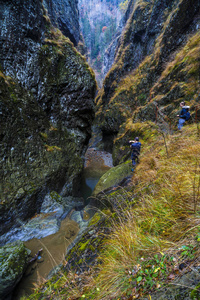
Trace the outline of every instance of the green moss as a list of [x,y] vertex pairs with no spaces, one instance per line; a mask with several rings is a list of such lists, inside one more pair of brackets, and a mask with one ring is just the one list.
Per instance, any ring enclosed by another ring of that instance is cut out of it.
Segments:
[[80,265],[83,263],[83,259],[80,259],[78,262],[79,266]]
[[26,249],[23,243],[18,241],[14,243],[8,244],[0,248],[0,263],[1,267],[0,274],[0,297],[2,292],[3,291],[7,289],[5,288],[10,288],[10,286],[15,285],[17,281],[21,278],[25,269],[30,251]]
[[79,250],[82,252],[86,249],[90,241],[88,239],[86,242],[81,244],[80,246],[79,244]]
[[194,300],[196,300],[200,299],[200,284],[198,284],[192,291],[190,294],[190,298]]
[[62,204],[62,198],[57,192],[53,191],[51,193],[50,191],[50,196],[52,200],[56,201],[58,203]]
[[89,227],[90,226],[98,224],[99,220],[100,222],[101,216],[99,212],[96,212],[92,218],[91,219],[89,223]]
[[45,145],[46,151],[48,152],[52,152],[58,150],[56,151],[61,151],[62,149],[61,148],[57,146],[53,146]]
[[89,249],[93,252],[95,252],[95,247],[93,245],[89,245]]
[[48,136],[47,133],[43,133],[41,132],[40,134],[43,139],[46,140],[47,140]]
[[112,168],[108,171],[101,177],[94,190],[92,195],[94,196],[106,189],[111,187],[113,186],[117,186],[120,182],[120,181],[126,177],[131,174],[131,166],[130,162],[126,162]]

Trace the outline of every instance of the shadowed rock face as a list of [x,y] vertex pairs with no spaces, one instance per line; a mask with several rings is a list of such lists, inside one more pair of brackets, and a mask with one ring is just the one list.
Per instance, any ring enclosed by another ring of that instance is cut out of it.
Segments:
[[79,192],[79,176],[83,167],[82,158],[86,149],[91,133],[91,125],[94,118],[94,98],[96,87],[94,76],[89,67],[70,41],[57,29],[53,27],[40,0],[27,1],[17,1],[1,1],[0,8],[0,113],[0,149],[1,179],[0,194],[1,198],[0,211],[0,233],[7,230],[18,220],[25,220],[40,210],[41,205],[46,193],[52,190],[59,192],[64,196],[72,195],[76,196]]
[[135,4],[136,0],[129,2],[129,5],[126,12],[124,16],[121,20],[115,36],[110,44],[106,50],[104,56],[103,68],[103,72],[104,76],[105,76],[111,67],[115,59],[116,53],[117,55],[118,48],[120,45],[120,40],[122,33],[122,32],[131,13]]
[[69,0],[44,0],[43,2],[45,7],[47,8],[51,21],[54,26],[59,28],[63,34],[69,38],[74,44],[76,46],[78,43],[80,38],[79,23],[78,1],[78,0],[71,1]]

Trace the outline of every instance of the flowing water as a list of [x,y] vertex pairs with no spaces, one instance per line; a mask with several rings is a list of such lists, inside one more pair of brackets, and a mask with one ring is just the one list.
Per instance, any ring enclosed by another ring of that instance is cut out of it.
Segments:
[[[64,258],[68,247],[76,237],[79,231],[79,227],[77,223],[69,218],[71,217],[66,217],[61,223],[59,231],[46,237],[39,239],[32,239],[29,241],[25,242],[26,247],[31,250],[31,255],[33,256],[38,253],[39,250],[42,249],[37,258],[34,262],[29,265],[23,278],[16,288],[14,292],[14,296],[13,300],[18,300],[22,296],[31,294],[36,286],[43,282],[51,270],[59,264],[61,263],[65,263]],[[106,171],[112,167],[112,157],[110,153],[103,151],[99,151],[94,148],[89,148],[86,153],[85,160],[85,164],[82,184],[82,188],[81,193],[85,200],[85,204],[89,203],[88,197],[91,195],[94,188],[100,178]]]
[[33,239],[24,243],[27,248],[31,250],[31,255],[33,256],[38,253],[38,251],[42,249],[36,261],[29,265],[23,278],[17,287],[14,294],[13,300],[20,299],[21,296],[24,296],[32,293],[34,288],[38,285],[43,282],[51,270],[52,269],[64,261],[64,258],[67,248],[72,242],[75,238],[79,230],[79,226],[76,222],[69,219],[70,218],[65,218],[61,223],[60,229],[57,233],[53,234],[41,239]]

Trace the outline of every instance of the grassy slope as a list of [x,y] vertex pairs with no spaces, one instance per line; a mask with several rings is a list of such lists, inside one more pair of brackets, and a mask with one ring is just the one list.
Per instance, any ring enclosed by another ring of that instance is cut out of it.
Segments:
[[117,132],[120,130],[120,126],[125,122],[127,118],[132,118],[137,122],[149,120],[155,121],[156,117],[156,106],[158,106],[158,113],[157,118],[160,122],[165,123],[173,120],[179,108],[179,103],[184,100],[190,105],[193,116],[195,116],[196,106],[198,110],[198,116],[200,115],[199,106],[199,95],[200,91],[199,78],[200,44],[200,35],[199,31],[192,33],[185,38],[185,43],[173,52],[168,57],[163,59],[163,52],[166,46],[166,42],[164,38],[166,29],[170,22],[171,14],[166,19],[163,28],[155,43],[153,53],[145,57],[139,66],[120,79],[116,82],[113,74],[118,74],[118,69],[123,69],[123,64],[121,65],[121,58],[115,63],[105,79],[105,85],[109,79],[114,86],[114,92],[107,97],[105,92],[102,88],[97,98],[97,111],[96,116],[98,124],[103,130]]
[[[126,295],[132,295],[133,299],[143,295],[148,294],[158,288],[163,284],[180,275],[176,270],[177,267],[180,263],[180,256],[189,255],[188,252],[184,254],[177,251],[183,246],[196,245],[190,249],[194,249],[191,259],[194,264],[198,264],[199,245],[195,243],[195,238],[199,231],[200,218],[199,213],[200,187],[200,169],[199,165],[200,157],[200,147],[199,132],[196,125],[192,125],[184,128],[183,133],[166,136],[166,147],[162,135],[158,136],[157,132],[153,131],[148,140],[143,143],[143,151],[140,162],[132,179],[134,199],[138,203],[132,208],[129,202],[127,206],[127,198],[132,199],[124,194],[124,201],[126,201],[126,205],[121,204],[122,210],[120,214],[120,223],[114,222],[114,231],[109,238],[102,257],[103,264],[100,267],[100,274],[97,278],[97,283],[100,290],[100,295],[98,299],[124,299],[130,299]],[[169,258],[176,257],[173,265]],[[154,260],[156,253],[158,256],[158,262]]]
[[[199,241],[198,243],[200,218],[199,212],[200,188],[200,140],[199,131],[196,124],[185,126],[182,133],[178,133],[171,135],[165,135],[165,143],[162,135],[153,123],[147,123],[143,125],[139,124],[129,124],[130,131],[133,132],[135,127],[143,132],[141,161],[132,177],[131,185],[109,196],[111,202],[115,201],[114,212],[108,216],[112,229],[111,233],[103,243],[103,247],[99,259],[100,265],[93,267],[81,274],[66,271],[50,282],[46,282],[42,289],[37,291],[30,299],[132,299],[151,293],[165,284],[173,282],[173,280],[181,275],[179,268],[180,263],[191,266],[199,263]],[[79,244],[79,248],[83,248],[83,244]],[[77,256],[80,250],[76,249]],[[185,267],[185,271],[191,270]]]

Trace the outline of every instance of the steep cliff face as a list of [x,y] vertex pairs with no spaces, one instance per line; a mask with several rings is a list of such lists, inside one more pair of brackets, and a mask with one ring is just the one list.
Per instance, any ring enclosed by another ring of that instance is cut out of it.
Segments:
[[155,107],[158,106],[159,110],[164,115],[175,117],[178,108],[179,102],[185,100],[194,107],[199,100],[199,52],[200,5],[200,1],[187,0],[161,1],[155,1],[138,1],[133,5],[132,10],[124,31],[119,40],[114,63],[105,79],[97,100],[99,107],[97,115],[100,125],[105,136],[111,133],[118,133],[121,125],[129,118],[133,118],[134,122],[144,120],[155,120]]
[[75,46],[78,44],[80,37],[79,21],[78,0],[71,1],[69,0],[58,0],[54,1],[50,0],[44,0],[43,3],[49,14],[51,21],[54,26],[59,28],[63,34],[69,38],[74,44]]
[[88,50],[88,57],[90,64],[95,71],[96,78],[99,86],[101,87],[104,76],[102,68],[103,64],[104,54],[106,49],[115,35],[118,26],[122,16],[119,6],[122,0],[108,0],[104,1],[100,0],[90,0],[92,1],[84,0],[79,0],[80,21],[80,25],[82,33],[84,38],[85,44]]
[[120,45],[119,41],[121,37],[122,33],[123,30],[127,21],[128,20],[135,4],[136,0],[134,1],[130,1],[127,9],[124,16],[122,18],[116,32],[115,36],[110,44],[106,50],[104,54],[103,63],[103,73],[105,77],[107,73],[112,66],[113,62],[114,62],[115,56],[118,50],[119,45]]
[[1,32],[0,51],[1,55],[0,60],[1,67],[0,74],[0,130],[1,148],[0,152],[1,170],[1,188],[0,221],[1,225],[0,232],[7,230],[14,223],[16,218],[24,220],[39,211],[44,195],[50,190],[62,191],[62,195],[76,195],[78,191],[78,178],[83,166],[82,156],[86,148],[91,132],[91,126],[94,116],[94,105],[93,100],[96,87],[94,76],[84,59],[76,50],[71,42],[57,28],[53,27],[40,0],[28,1],[19,1],[4,1],[0,3],[1,8],[0,23]]

